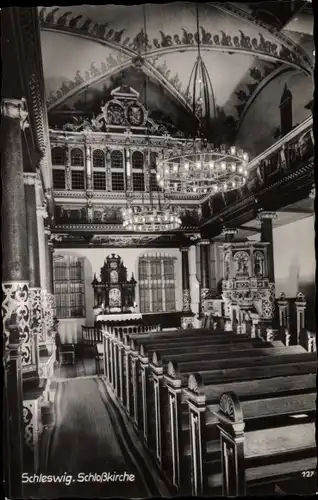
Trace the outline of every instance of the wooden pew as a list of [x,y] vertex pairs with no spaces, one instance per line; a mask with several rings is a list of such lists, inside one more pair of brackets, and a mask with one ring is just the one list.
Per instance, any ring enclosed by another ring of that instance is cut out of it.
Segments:
[[[182,426],[180,456],[188,454],[188,463],[184,459],[183,466],[183,473],[186,469],[189,475],[189,458],[192,457],[191,469],[192,485],[192,495],[199,495],[210,491],[221,486],[219,440],[216,428],[219,420],[214,416],[218,408],[217,404],[221,394],[225,391],[236,391],[240,396],[245,397],[249,395],[255,396],[261,394],[266,395],[274,391],[282,394],[289,390],[300,391],[307,387],[314,388],[315,384],[317,367],[313,355],[304,353],[301,360],[297,359],[295,363],[289,363],[273,365],[267,365],[268,359],[264,361],[264,366],[257,366],[257,371],[249,369],[250,367],[226,370],[221,373],[217,369],[214,373],[214,381],[204,385],[200,374],[190,374],[188,381],[188,387],[184,392],[184,400],[187,404],[187,408],[183,405],[183,411],[179,418]],[[300,358],[296,354],[294,358]]]
[[[176,365],[168,361],[171,356],[176,355],[174,363],[178,360],[181,362],[189,357],[186,344],[183,349],[187,350],[183,354],[180,347],[177,355],[171,351],[164,351],[167,355],[162,357],[160,350],[153,353],[152,361],[149,364],[149,382],[146,390],[148,395],[147,400],[151,406],[152,410],[152,416],[149,420],[155,424],[155,431],[151,432],[155,439],[155,443],[149,443],[155,446],[155,453],[158,464],[162,466],[163,458],[162,454],[166,447],[164,443],[163,429],[169,425],[173,430],[174,441],[173,448],[169,450],[168,455],[176,456],[175,448],[178,447],[178,415],[181,392],[182,385],[186,385],[187,377],[181,380]],[[227,344],[218,346],[213,344],[210,351],[205,348],[204,353],[190,355],[198,358],[194,363],[197,368],[204,364],[209,366],[213,369],[222,367],[228,358],[232,358],[232,364],[236,365],[237,357],[245,356],[244,361],[245,365],[250,363],[250,353],[253,352],[259,344],[264,345],[261,341],[255,341],[255,349],[253,346],[253,340],[250,340],[250,351],[238,349],[243,344],[238,341],[236,351],[234,345],[231,346]],[[285,352],[285,348],[277,348],[269,347],[267,343],[267,349],[264,347],[262,351],[258,350],[258,356],[262,355],[266,357],[271,353],[276,355],[280,352]],[[164,395],[163,387],[163,381],[169,393]],[[171,414],[177,423],[173,425],[170,421]],[[300,348],[296,348],[292,351],[304,351]],[[166,412],[169,407],[169,418],[166,417]],[[164,367],[167,369],[164,378]],[[235,349],[229,352],[230,347]],[[193,363],[189,363],[193,368]],[[172,478],[172,484],[175,482]],[[179,481],[178,477],[175,481]]]
[[[271,344],[266,344],[260,340],[247,340],[244,342],[240,342],[228,344],[199,344],[199,338],[195,350],[195,354],[193,354],[193,347],[188,347],[187,343],[180,344],[178,348],[166,348],[162,351],[156,344],[147,345],[141,344],[139,352],[139,371],[136,372],[137,380],[137,390],[133,395],[137,400],[135,406],[137,405],[137,411],[141,418],[137,422],[142,432],[144,441],[148,446],[149,422],[154,423],[153,419],[149,418],[148,405],[149,398],[152,393],[151,380],[149,380],[150,361],[155,351],[161,355],[169,355],[169,359],[176,359],[185,361],[190,360],[200,360],[205,358],[209,358],[216,353],[229,352],[256,347],[261,345],[263,346]],[[156,390],[160,391],[159,386]]]
[[[192,338],[192,336],[181,337],[160,339],[152,336],[142,337],[142,342],[146,343],[147,347],[151,345],[158,347],[174,347],[178,349],[186,343],[190,349],[194,345],[201,343],[206,339],[205,345],[216,344],[222,339],[222,342],[241,342],[248,337],[240,336],[239,339],[232,334],[227,334],[211,336],[209,332],[201,336],[196,336]],[[119,333],[115,334],[110,329],[103,332],[104,341],[105,359],[106,364],[105,369],[106,379],[117,394],[116,383],[116,378],[115,374],[117,370],[118,358],[118,348],[123,346],[122,341],[118,340]],[[136,353],[141,344],[141,339],[137,337],[131,337],[124,334],[124,339],[126,339],[126,345],[124,349],[124,355],[125,359],[123,365],[125,368],[126,375],[121,377],[126,380],[126,389],[127,401],[130,400],[129,396],[131,392],[130,386],[131,376],[131,370],[138,369],[136,358],[138,357]],[[129,415],[131,408],[127,408]],[[129,342],[134,344],[127,345]]]
[[[240,398],[233,391],[222,394],[216,415],[220,422],[219,427],[221,436],[222,464],[222,483],[224,496],[246,496],[247,487],[257,482],[263,484],[266,489],[267,484],[275,484],[278,478],[290,478],[304,471],[316,470],[317,460],[317,453],[315,437],[316,389],[314,382],[303,383],[304,390],[298,394],[292,387],[290,391],[285,390],[283,395],[275,388],[270,396],[254,398],[252,394],[248,397]],[[301,418],[293,418],[297,415]]]
[[[156,348],[160,352],[162,348],[171,352],[183,352],[184,349],[192,351],[194,345],[196,349],[203,345],[204,349],[202,356],[209,352],[216,352],[218,344],[222,341],[224,344],[223,350],[227,350],[233,343],[242,344],[245,340],[245,346],[247,347],[246,342],[251,342],[251,340],[243,336],[238,337],[232,334],[223,334],[219,336],[208,336],[196,337],[194,341],[192,337],[176,339],[169,341],[151,339],[143,340],[144,344],[140,344],[140,339],[132,338],[130,348],[127,348],[128,360],[126,375],[126,389],[132,399],[132,404],[129,409],[128,414],[133,415],[135,426],[142,429],[145,441],[147,442],[147,436],[148,432],[146,422],[148,418],[146,414],[147,396],[147,377],[149,366],[149,358],[148,353],[153,353]],[[138,353],[138,347],[143,351]],[[263,343],[256,340],[255,342]],[[212,351],[208,350],[212,347]]]
[[[134,421],[135,426],[142,431],[146,444],[148,436],[147,397],[147,377],[149,362],[144,347],[140,353],[141,345],[140,340],[137,336],[130,339],[128,335],[124,336],[123,340],[110,330],[104,332],[105,368],[105,376],[122,403],[127,413]],[[237,337],[230,333],[212,336],[207,332],[202,336],[189,334],[184,338],[183,332],[174,332],[177,338],[171,336],[161,339],[151,336],[142,336],[142,342],[146,341],[147,349],[152,352],[155,348],[165,348],[174,349],[182,352],[182,349],[193,350],[193,343],[198,347],[202,343],[205,352],[208,346],[216,346],[221,340],[229,346],[235,342],[242,344],[242,342],[251,340],[243,336]],[[123,384],[119,389],[118,384]]]
[[[180,458],[183,453],[182,439],[184,441],[183,431],[188,432],[189,395],[182,391],[191,372],[184,372],[180,374],[177,363],[169,362],[163,374],[163,364],[159,362],[156,370],[161,369],[163,381],[158,387],[156,396],[162,409],[156,416],[156,424],[160,430],[163,426],[162,421],[168,413],[168,418],[164,426],[170,432],[170,436],[161,439],[162,451],[168,458],[167,470],[173,485],[178,489],[180,485]],[[212,384],[219,380],[228,381],[243,379],[251,380],[258,378],[271,377],[274,371],[278,375],[294,373],[302,373],[308,370],[312,373],[316,371],[316,362],[313,355],[306,353],[298,354],[294,348],[295,354],[278,354],[277,348],[267,348],[268,353],[261,357],[253,358],[251,350],[243,359],[238,352],[228,353],[229,359],[219,353],[216,354],[215,359],[211,358],[209,362],[210,370],[199,371],[206,384]],[[197,371],[201,370],[201,366],[207,362],[196,362]],[[169,450],[164,449],[165,443]],[[168,460],[172,456],[172,463]],[[269,351],[274,354],[269,356]],[[198,419],[199,409],[196,416]],[[304,363],[308,364],[305,368]],[[239,354],[238,358],[234,357]]]

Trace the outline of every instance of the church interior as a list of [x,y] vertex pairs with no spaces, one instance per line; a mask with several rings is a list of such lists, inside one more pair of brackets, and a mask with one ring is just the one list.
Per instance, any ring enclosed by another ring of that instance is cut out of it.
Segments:
[[5,488],[7,498],[138,498],[188,496],[310,495],[317,492],[315,422],[316,415],[315,222],[314,134],[313,119],[315,53],[313,3],[307,0],[267,1],[253,2],[173,2],[160,4],[11,7],[1,8],[2,97],[1,110],[3,392]]

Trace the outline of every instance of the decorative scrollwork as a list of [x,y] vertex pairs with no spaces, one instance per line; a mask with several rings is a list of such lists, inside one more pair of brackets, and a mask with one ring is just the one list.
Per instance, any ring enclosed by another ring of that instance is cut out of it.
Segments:
[[8,344],[10,332],[9,329],[9,324],[13,314],[16,314],[16,320],[19,333],[19,337],[22,342],[21,348],[22,360],[22,365],[25,367],[32,365],[32,355],[33,351],[32,346],[32,340],[30,332],[30,322],[29,299],[29,288],[27,283],[22,283],[12,282],[10,283],[2,283],[2,289],[3,293],[2,312],[5,345]]
[[25,442],[30,449],[33,450],[33,435],[34,431],[33,418],[33,414],[32,410],[33,406],[33,403],[24,402],[23,405],[23,416],[24,432],[24,436]]
[[239,422],[243,421],[243,415],[240,403],[238,398],[234,392],[228,392],[230,393],[225,393],[221,396],[219,408],[220,412],[224,414],[228,418],[234,422]]

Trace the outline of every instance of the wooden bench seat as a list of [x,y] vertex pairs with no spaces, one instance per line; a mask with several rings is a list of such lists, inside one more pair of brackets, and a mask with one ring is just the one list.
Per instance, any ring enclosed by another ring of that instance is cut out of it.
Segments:
[[[300,393],[293,389],[282,396],[279,390],[274,392],[271,397],[252,398],[241,401],[236,393],[232,392],[221,394],[219,409],[216,414],[220,421],[222,460],[222,477],[223,491],[226,496],[244,496],[246,492],[246,483],[258,480],[272,483],[276,476],[288,476],[307,470],[312,470],[316,468],[317,460],[315,434],[316,388],[312,388],[312,380],[310,380],[307,388]],[[291,418],[296,415],[300,416],[304,413],[304,420]],[[260,423],[255,430],[255,421]],[[274,427],[272,418],[276,418]]]
[[[197,374],[195,381],[190,375],[188,384],[190,388],[182,392],[182,382],[178,377],[174,380],[166,374],[164,378],[170,397],[174,399],[173,407],[167,410],[169,421],[167,432],[174,428],[175,443],[169,443],[175,447],[175,456],[179,456],[178,460],[182,460],[184,454],[184,446],[189,444],[189,412],[193,410],[184,402],[196,407],[198,395],[199,380],[208,380],[211,384],[204,387],[204,408],[205,416],[204,422],[207,444],[209,437],[218,439],[215,430],[209,429],[209,425],[216,425],[217,423],[214,413],[220,394],[224,391],[224,387],[239,389],[247,394],[265,392],[266,385],[270,391],[275,387],[275,384],[281,384],[282,390],[286,390],[290,387],[301,389],[308,386],[310,380],[315,388],[315,381],[317,365],[312,354],[304,353],[302,355],[296,354],[287,356],[266,356],[262,358],[262,364],[257,367],[253,366],[253,359],[245,358],[246,367],[235,368],[217,369]],[[170,463],[170,467],[175,469],[175,479],[178,483],[180,462],[175,464]],[[197,458],[197,463],[203,464],[205,460],[210,461],[216,457],[202,457]],[[211,361],[211,366],[224,365],[224,360],[219,360],[219,362]],[[172,406],[170,401],[162,397],[165,407]],[[196,408],[196,418],[199,418],[203,408]],[[199,438],[197,449],[203,446]],[[167,455],[173,456],[170,450]],[[188,469],[189,465],[181,467]],[[303,372],[303,379],[299,378]],[[294,377],[287,380],[290,375]],[[276,376],[276,380],[270,381]],[[242,383],[236,382],[241,379]],[[294,357],[295,362],[291,363]],[[205,403],[208,408],[205,410]],[[206,374],[206,378],[201,376]],[[164,439],[169,442],[169,438]]]

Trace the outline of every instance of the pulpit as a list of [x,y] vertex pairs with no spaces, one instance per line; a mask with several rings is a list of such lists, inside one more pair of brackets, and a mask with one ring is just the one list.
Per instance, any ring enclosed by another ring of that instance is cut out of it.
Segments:
[[[245,315],[247,311],[251,312],[256,311],[262,320],[272,320],[274,315],[275,285],[271,280],[269,274],[269,253],[268,251],[269,243],[249,241],[250,242],[233,242],[222,245],[223,265],[222,297],[231,310],[235,312],[235,316],[240,316]],[[242,318],[237,317],[237,319],[242,320]]]
[[95,273],[92,284],[94,292],[94,307],[101,309],[101,314],[113,314],[128,313],[133,312],[135,300],[135,293],[136,281],[133,274],[129,280],[127,277],[127,270],[120,256],[115,254],[112,254],[106,258],[103,266],[100,272],[100,280],[98,280]]

